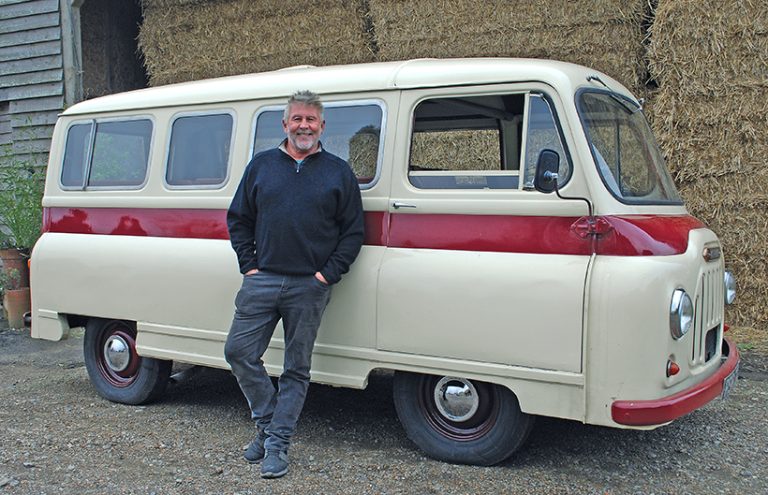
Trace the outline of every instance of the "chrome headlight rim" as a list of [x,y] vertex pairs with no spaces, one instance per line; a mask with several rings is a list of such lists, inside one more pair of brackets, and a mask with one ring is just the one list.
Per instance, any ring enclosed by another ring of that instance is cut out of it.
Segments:
[[736,281],[734,275],[729,271],[724,271],[724,301],[727,306],[733,304],[736,298]]
[[693,304],[691,299],[685,290],[678,288],[673,292],[670,305],[670,330],[672,337],[677,341],[687,334],[693,325]]

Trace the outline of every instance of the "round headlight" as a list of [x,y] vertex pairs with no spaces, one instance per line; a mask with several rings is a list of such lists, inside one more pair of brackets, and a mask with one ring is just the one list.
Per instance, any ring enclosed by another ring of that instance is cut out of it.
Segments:
[[683,289],[676,289],[672,296],[670,311],[670,329],[672,337],[677,340],[683,337],[690,329],[693,323],[693,305],[691,299]]
[[724,271],[724,285],[725,289],[724,293],[725,297],[725,304],[731,305],[735,301],[736,293],[736,283],[735,278],[730,271]]

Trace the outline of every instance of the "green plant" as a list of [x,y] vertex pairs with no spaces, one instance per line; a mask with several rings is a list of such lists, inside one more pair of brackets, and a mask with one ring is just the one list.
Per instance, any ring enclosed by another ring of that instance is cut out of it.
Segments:
[[42,199],[45,174],[43,168],[35,166],[32,162],[13,155],[9,146],[4,146],[0,151],[0,225],[0,248],[16,248],[27,255],[40,235],[42,222]]

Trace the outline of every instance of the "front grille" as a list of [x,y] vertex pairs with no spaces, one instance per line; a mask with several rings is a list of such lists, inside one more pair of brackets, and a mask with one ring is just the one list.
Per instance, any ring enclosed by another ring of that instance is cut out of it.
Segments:
[[692,356],[692,363],[700,363],[708,361],[717,353],[717,346],[719,339],[719,330],[723,320],[724,302],[723,268],[719,263],[709,267],[705,267],[701,275],[696,294],[696,312]]
[[715,327],[707,331],[704,342],[705,343],[704,350],[704,361],[707,362],[713,358],[714,358],[717,353],[717,349],[718,333],[719,327]]

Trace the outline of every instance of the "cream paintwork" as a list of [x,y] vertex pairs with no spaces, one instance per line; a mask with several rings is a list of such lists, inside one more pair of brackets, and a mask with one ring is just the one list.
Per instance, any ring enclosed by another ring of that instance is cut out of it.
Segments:
[[379,294],[378,345],[380,349],[432,356],[438,356],[577,373],[581,373],[582,309],[585,272],[590,257],[418,249],[388,249],[382,266]]
[[[710,230],[693,230],[688,251],[680,256],[654,257],[556,256],[395,249],[366,246],[349,274],[336,286],[315,346],[312,380],[349,387],[365,387],[370,370],[380,368],[465,377],[505,385],[515,392],[525,412],[611,426],[610,405],[614,399],[660,398],[702,380],[717,362],[702,366],[694,357],[680,360],[681,374],[669,380],[662,373],[668,357],[688,356],[693,348],[692,333],[675,343],[669,336],[668,310],[671,291],[680,286],[697,294],[703,245],[718,242]],[[573,99],[579,87],[602,87],[585,79],[595,73],[613,89],[629,96],[628,90],[606,75],[573,64],[536,60],[490,59],[424,60],[316,68],[300,68],[159,87],[89,100],[65,110],[55,127],[43,205],[47,207],[192,208],[226,209],[244,168],[253,139],[254,117],[260,109],[283,104],[288,95],[309,85],[327,102],[380,99],[386,108],[383,166],[378,182],[361,193],[366,211],[390,211],[393,200],[416,201],[420,213],[503,214],[582,217],[587,211],[585,203],[527,191],[416,191],[406,177],[412,109],[422,97],[452,94],[485,94],[503,91],[543,91],[552,99],[574,167],[574,174],[562,193],[591,198],[596,214],[686,214],[683,206],[634,206],[620,203],[604,188],[594,165]],[[137,321],[139,351],[142,355],[224,368],[223,347],[241,277],[227,240],[149,238],[45,233],[32,255],[33,337],[57,340],[67,335],[67,314],[119,318]],[[68,126],[75,122],[137,115],[150,116],[155,124],[149,179],[142,189],[133,191],[61,191],[57,185]],[[163,181],[169,123],[182,112],[226,111],[236,118],[229,179],[220,189],[168,190]],[[272,374],[281,371],[282,341],[279,327],[264,361]],[[467,307],[466,288],[471,288],[472,307]],[[714,269],[722,276],[722,261]]]
[[[674,341],[670,338],[668,309],[673,291],[682,287],[695,302],[701,295],[700,281],[703,270],[713,270],[720,281],[723,273],[723,259],[704,264],[701,254],[705,246],[718,242],[716,236],[708,229],[699,229],[690,232],[688,250],[683,254],[674,256],[632,257],[598,256],[594,264],[588,301],[589,339],[586,347],[585,370],[589,386],[586,390],[587,423],[612,425],[609,406],[614,400],[630,398],[637,400],[653,399],[674,394],[701,381],[720,365],[718,345],[716,357],[704,366],[700,359],[692,360],[693,340],[697,334],[702,335],[714,323],[722,333],[723,301],[722,283],[717,285],[714,296],[720,304],[714,320],[704,327],[699,323],[680,340]],[[681,367],[680,374],[666,378],[666,362],[671,358]],[[648,311],[657,307],[659,311]]]
[[[418,354],[451,357],[578,373],[582,370],[582,322],[585,278],[590,257],[509,253],[491,253],[444,250],[389,248],[385,254],[379,291],[378,344],[380,349]],[[396,149],[389,212],[400,215],[439,214],[497,214],[527,216],[545,215],[577,217],[587,214],[586,203],[579,201],[563,201],[552,195],[544,195],[534,191],[444,190],[420,190],[411,185],[407,175],[407,168],[412,119],[401,119],[398,139],[405,142]],[[419,103],[427,98],[441,98],[534,91],[545,92],[560,103],[551,86],[528,83],[408,91],[401,99],[401,115],[412,115]],[[566,190],[571,194],[586,193],[580,167],[576,166]],[[394,203],[410,204],[412,208],[395,209]]]

